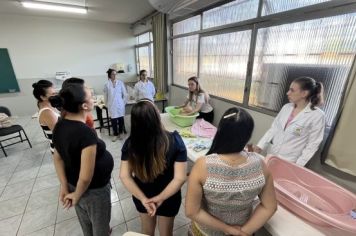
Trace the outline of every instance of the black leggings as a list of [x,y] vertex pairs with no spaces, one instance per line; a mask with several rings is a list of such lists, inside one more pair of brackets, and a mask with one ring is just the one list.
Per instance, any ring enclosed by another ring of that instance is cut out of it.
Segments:
[[197,119],[201,118],[208,122],[212,123],[214,119],[214,112],[212,109],[212,111],[207,113],[199,112],[199,117],[198,115]]
[[111,118],[111,123],[113,128],[114,136],[119,136],[117,135],[122,134],[125,128],[124,125],[124,117],[119,117],[117,118]]

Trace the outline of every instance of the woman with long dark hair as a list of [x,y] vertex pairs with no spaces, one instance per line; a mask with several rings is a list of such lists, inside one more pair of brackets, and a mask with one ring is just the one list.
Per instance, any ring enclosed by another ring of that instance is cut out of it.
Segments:
[[214,113],[213,108],[210,104],[210,98],[209,94],[204,91],[201,87],[197,77],[193,76],[188,79],[188,89],[189,93],[185,102],[183,105],[176,107],[177,108],[183,108],[182,110],[182,114],[187,115],[192,115],[196,113],[197,112],[199,112],[199,116],[197,118],[201,118],[211,123],[213,122],[214,118]]
[[140,214],[142,226],[142,233],[150,235],[154,235],[155,228],[157,220],[160,235],[165,236],[172,235],[174,219],[179,210],[181,202],[181,187],[185,181],[186,177],[186,168],[187,152],[182,139],[176,131],[172,133],[165,130],[161,122],[159,111],[153,103],[149,100],[141,100],[133,106],[131,113],[131,132],[130,136],[123,145],[122,152],[120,172],[120,177],[124,185],[133,196],[133,201]]
[[265,134],[254,148],[255,151],[259,153],[266,149],[268,155],[275,155],[287,160],[295,163],[301,166],[305,166],[309,160],[313,157],[323,139],[325,127],[325,114],[318,106],[322,104],[324,100],[323,93],[323,86],[320,82],[316,82],[313,78],[307,77],[301,77],[294,80],[291,84],[287,93],[290,103],[284,105],[274,120],[270,129]]
[[55,148],[54,157],[55,168],[61,185],[60,190],[60,199],[65,209],[74,206],[82,229],[85,236],[100,236],[109,235],[110,231],[109,225],[111,214],[110,183],[111,174],[113,167],[113,160],[112,156],[106,149],[105,143],[97,137],[96,132],[85,124],[87,113],[92,111],[94,104],[90,90],[79,84],[69,84],[60,91],[59,95],[51,98],[51,102],[53,106],[58,106],[65,110],[65,117],[56,123],[53,133],[53,140]]
[[[245,146],[249,140],[253,131],[254,126],[254,122],[250,114],[243,109],[239,108],[231,108],[226,111],[221,119],[211,147],[206,156],[198,159],[195,164],[189,176],[188,187],[186,198],[185,211],[186,215],[193,220],[189,231],[189,235],[197,236],[206,235],[222,236],[227,235],[251,235],[264,225],[273,214],[277,207],[277,203],[273,183],[273,179],[265,165],[262,156],[256,153],[243,151]],[[258,195],[260,202],[254,210],[253,205],[254,200]]]

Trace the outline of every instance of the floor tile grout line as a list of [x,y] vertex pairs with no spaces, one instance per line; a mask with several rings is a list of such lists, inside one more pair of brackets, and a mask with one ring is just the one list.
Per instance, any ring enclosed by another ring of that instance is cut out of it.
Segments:
[[[21,225],[23,221],[23,219],[26,213],[26,209],[30,198],[32,194],[33,189],[37,179],[38,174],[40,170],[40,168],[39,168],[35,179],[32,186],[29,196],[27,200],[25,208],[22,216],[21,219],[19,226],[17,230],[16,235],[20,234],[19,233],[19,231],[21,227]],[[47,149],[42,156],[41,166],[42,166],[43,160],[45,155],[47,151]]]

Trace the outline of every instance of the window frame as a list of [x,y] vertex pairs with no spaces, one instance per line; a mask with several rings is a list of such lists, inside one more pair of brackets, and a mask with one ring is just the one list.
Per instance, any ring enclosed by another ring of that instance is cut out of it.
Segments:
[[[199,39],[198,44],[198,62],[197,75],[200,75],[199,67],[200,63],[200,51],[201,37],[246,30],[252,30],[249,55],[246,74],[244,94],[242,103],[217,96],[211,94],[210,97],[251,110],[272,116],[276,116],[279,112],[260,107],[250,106],[249,102],[252,79],[254,57],[257,40],[257,34],[259,29],[282,25],[335,16],[352,13],[356,12],[356,2],[352,0],[334,0],[317,4],[294,9],[263,16],[262,15],[263,0],[259,0],[258,10],[256,18],[246,20],[206,29],[202,29],[203,12],[228,3],[233,1],[231,0],[227,1],[222,1],[209,7],[204,8],[192,14],[186,16],[173,19],[169,23],[171,29],[169,38],[170,48],[173,48],[173,39],[194,35],[198,35]],[[173,35],[173,24],[197,15],[201,15],[201,21],[200,30],[182,34]],[[171,60],[171,71],[172,85],[186,90],[189,89],[185,86],[175,83],[173,76],[173,51],[172,49],[170,54]],[[343,87],[341,96],[344,96],[345,92],[345,87]],[[347,77],[345,84],[347,84],[348,79]]]
[[[137,44],[137,40],[136,39],[135,50],[135,54],[136,62],[135,60],[136,66],[136,71],[137,77],[139,74],[140,69],[141,71],[140,65],[139,48],[144,47],[148,47],[149,68],[144,69],[147,70],[149,70],[150,77],[148,78],[155,78],[150,76],[153,74],[154,76],[154,61],[152,61],[153,56],[152,58],[153,53],[151,49],[151,43],[153,49],[153,35],[152,30],[149,30],[133,36],[135,36],[135,39],[141,35],[148,33],[149,33],[149,41],[144,43],[141,43]],[[138,61],[138,65],[137,63]]]

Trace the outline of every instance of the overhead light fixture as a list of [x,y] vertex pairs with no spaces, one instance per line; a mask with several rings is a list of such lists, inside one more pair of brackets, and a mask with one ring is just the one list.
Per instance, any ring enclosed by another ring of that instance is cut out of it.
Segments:
[[74,13],[83,14],[87,14],[87,10],[88,10],[85,6],[81,6],[66,4],[54,3],[50,2],[38,1],[21,1],[22,5],[27,8],[43,10],[56,11]]

